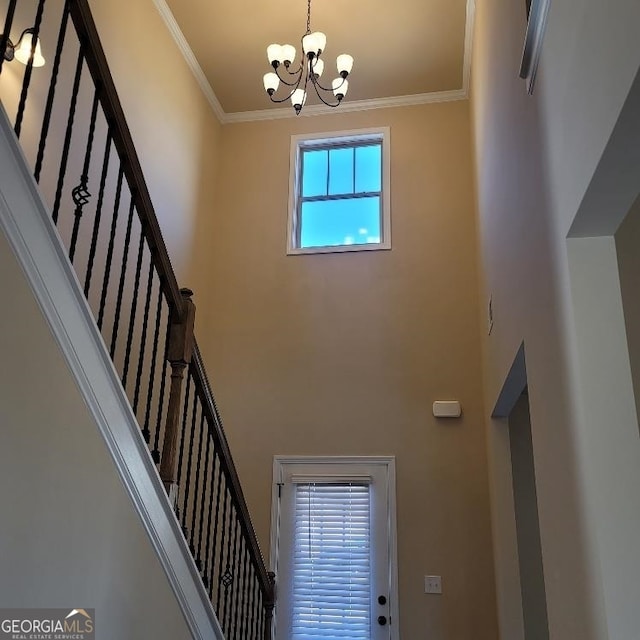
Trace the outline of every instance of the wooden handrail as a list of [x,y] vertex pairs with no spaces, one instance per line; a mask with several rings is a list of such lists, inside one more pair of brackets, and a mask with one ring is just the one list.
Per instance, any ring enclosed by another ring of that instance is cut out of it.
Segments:
[[184,306],[173,268],[165,244],[133,141],[98,34],[87,0],[72,0],[70,4],[70,14],[84,52],[85,58],[95,86],[99,100],[110,128],[111,133],[123,167],[142,227],[169,304],[180,320],[184,318]]
[[259,583],[266,603],[273,603],[274,597],[273,575],[267,571],[250,516],[242,488],[223,427],[198,345],[194,338],[193,352],[191,363],[193,376],[200,394],[200,399],[213,430],[211,434],[215,444],[221,453],[221,461],[223,465],[223,470],[231,486],[231,495],[239,515],[240,523],[243,532],[249,545],[249,549],[254,565],[258,570]]

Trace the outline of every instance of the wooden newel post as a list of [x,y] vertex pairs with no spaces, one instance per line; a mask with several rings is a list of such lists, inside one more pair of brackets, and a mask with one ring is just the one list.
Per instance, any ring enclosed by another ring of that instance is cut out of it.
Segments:
[[193,291],[187,289],[181,289],[185,311],[182,321],[174,321],[171,326],[169,335],[168,360],[172,368],[169,400],[166,419],[160,470],[160,475],[172,505],[176,506],[178,490],[177,480],[178,468],[178,447],[180,427],[180,412],[184,372],[191,361],[194,339],[195,306],[192,300]]
[[275,603],[275,580],[276,574],[273,572],[268,572],[268,576],[270,581],[270,594],[269,598],[265,599],[264,605],[265,607],[265,617],[264,640],[272,640],[273,624],[273,614]]

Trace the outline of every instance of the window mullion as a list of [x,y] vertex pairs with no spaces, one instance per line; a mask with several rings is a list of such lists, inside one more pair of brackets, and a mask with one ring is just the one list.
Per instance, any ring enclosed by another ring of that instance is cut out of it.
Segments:
[[381,198],[382,193],[378,191],[376,192],[366,192],[354,193],[336,194],[324,196],[310,196],[301,198],[301,202],[316,202],[342,200],[352,200],[356,199],[377,197]]
[[356,180],[356,148],[355,146],[352,150],[352,194],[356,192],[355,188]]
[[326,182],[326,184],[325,195],[329,196],[330,174],[330,151],[328,148],[326,152],[327,161]]

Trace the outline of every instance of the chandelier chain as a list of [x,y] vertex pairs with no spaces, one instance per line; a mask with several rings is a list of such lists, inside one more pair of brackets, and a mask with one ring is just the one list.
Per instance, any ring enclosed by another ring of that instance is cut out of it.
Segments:
[[310,23],[311,25],[311,0],[307,0],[308,4],[307,21],[307,26],[306,35],[310,34],[311,32]]

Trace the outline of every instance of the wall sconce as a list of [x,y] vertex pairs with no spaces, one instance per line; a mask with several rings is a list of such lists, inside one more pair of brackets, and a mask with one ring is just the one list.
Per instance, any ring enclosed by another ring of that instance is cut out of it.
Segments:
[[[11,62],[14,58],[23,64],[27,66],[32,54],[32,43],[34,28],[28,28],[22,32],[18,41],[15,45],[8,39],[4,59]],[[37,36],[33,58],[32,67],[42,67],[45,63],[45,59],[42,54],[40,40]]]

